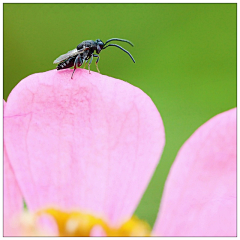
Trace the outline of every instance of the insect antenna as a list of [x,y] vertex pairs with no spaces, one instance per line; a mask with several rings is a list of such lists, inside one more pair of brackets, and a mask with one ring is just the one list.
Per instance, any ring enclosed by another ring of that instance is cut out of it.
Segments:
[[110,46],[114,46],[117,47],[127,53],[131,58],[134,63],[135,63],[135,61],[131,54],[126,50],[120,46],[116,44],[110,44],[102,48],[104,49]]
[[129,43],[131,46],[135,46],[129,41],[124,39],[114,38],[110,38],[112,39],[107,40],[104,45],[105,45],[111,41],[120,41]]

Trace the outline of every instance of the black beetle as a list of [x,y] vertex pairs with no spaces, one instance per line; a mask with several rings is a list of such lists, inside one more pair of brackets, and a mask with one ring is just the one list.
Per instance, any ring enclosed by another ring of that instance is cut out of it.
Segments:
[[[73,78],[73,75],[77,66],[80,67],[85,61],[84,69],[88,60],[90,59],[89,63],[88,64],[89,74],[90,72],[90,67],[93,57],[97,57],[96,64],[96,65],[98,72],[100,72],[98,68],[99,55],[96,55],[98,54],[104,49],[110,46],[114,46],[119,48],[128,54],[131,58],[134,63],[135,63],[135,61],[131,54],[126,50],[120,46],[116,44],[110,44],[106,45],[111,41],[119,41],[126,42],[133,46],[133,45],[130,41],[123,39],[116,38],[112,38],[103,43],[99,38],[95,41],[91,40],[86,40],[81,43],[74,49],[64,54],[59,57],[52,63],[57,64],[58,64],[57,69],[58,70],[69,68],[74,66],[74,69],[71,78]],[[97,54],[94,54],[94,51],[96,51]]]

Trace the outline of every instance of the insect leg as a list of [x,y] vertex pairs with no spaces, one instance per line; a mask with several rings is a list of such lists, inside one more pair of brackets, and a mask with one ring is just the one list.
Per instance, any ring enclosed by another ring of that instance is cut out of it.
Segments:
[[80,56],[78,59],[78,63],[77,64],[79,68],[83,63],[84,62],[82,58]]
[[89,59],[87,59],[86,61],[85,59],[84,70],[85,68],[87,63]]
[[75,71],[77,66],[81,66],[82,64],[82,60],[80,56],[80,53],[76,58],[74,62],[74,69],[72,74],[71,79],[73,79],[73,75]]
[[93,58],[93,55],[92,55],[88,64],[88,69],[90,74],[90,66],[92,62]]
[[94,54],[93,53],[93,57],[97,57],[96,63],[96,67],[99,73],[100,73],[99,69],[98,68],[98,62],[100,57],[98,56],[100,55]]

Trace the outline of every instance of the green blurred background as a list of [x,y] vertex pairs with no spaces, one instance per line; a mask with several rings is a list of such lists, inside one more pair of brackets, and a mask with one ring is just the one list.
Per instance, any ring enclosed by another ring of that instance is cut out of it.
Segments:
[[[127,39],[134,43],[134,48],[124,42],[120,44],[134,55],[136,64],[123,52],[116,48],[108,48],[100,53],[99,68],[102,74],[124,80],[140,88],[152,98],[160,113],[164,123],[166,135],[166,144],[161,160],[151,181],[136,211],[136,215],[153,225],[157,214],[165,180],[178,151],[182,145],[198,127],[215,115],[236,106],[236,13],[237,9],[236,4],[4,4],[4,97],[6,101],[10,92],[20,80],[31,74],[46,71],[57,67],[52,62],[60,55],[74,48],[84,40],[95,40],[99,38],[103,41],[115,37]],[[96,71],[95,64],[91,65],[91,70]]]

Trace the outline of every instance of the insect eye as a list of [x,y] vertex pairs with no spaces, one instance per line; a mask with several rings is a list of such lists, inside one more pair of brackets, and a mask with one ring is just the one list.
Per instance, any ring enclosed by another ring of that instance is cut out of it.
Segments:
[[100,44],[98,44],[97,47],[97,53],[99,54],[101,51],[103,47],[103,43],[102,45]]

